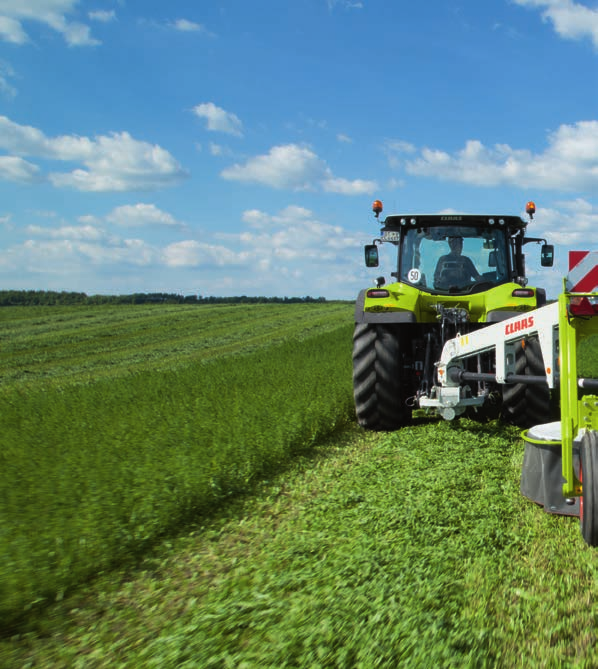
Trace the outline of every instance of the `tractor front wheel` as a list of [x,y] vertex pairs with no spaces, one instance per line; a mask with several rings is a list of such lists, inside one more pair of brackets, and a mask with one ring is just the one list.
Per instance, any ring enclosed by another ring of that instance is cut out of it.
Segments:
[[356,323],[353,340],[353,382],[355,406],[359,425],[368,430],[390,431],[398,429],[408,423],[411,417],[411,409],[405,404],[408,394],[402,375],[405,337],[401,337],[400,330],[397,326],[384,324]]
[[583,491],[580,500],[580,526],[584,541],[590,546],[598,546],[598,432],[594,431],[584,433],[580,447],[580,479]]

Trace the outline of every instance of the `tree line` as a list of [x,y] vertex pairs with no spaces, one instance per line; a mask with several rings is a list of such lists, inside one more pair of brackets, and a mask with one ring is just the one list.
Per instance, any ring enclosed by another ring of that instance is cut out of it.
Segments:
[[220,304],[245,303],[249,304],[266,303],[303,303],[326,302],[326,298],[322,297],[314,298],[310,296],[299,297],[233,296],[227,297],[192,295],[184,295],[173,293],[136,293],[124,295],[88,295],[84,292],[29,290],[0,290],[0,306],[23,306],[84,305],[113,304]]

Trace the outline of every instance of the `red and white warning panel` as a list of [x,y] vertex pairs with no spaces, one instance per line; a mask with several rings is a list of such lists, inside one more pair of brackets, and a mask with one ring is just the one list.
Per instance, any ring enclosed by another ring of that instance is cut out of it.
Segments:
[[568,292],[588,293],[598,292],[598,252],[594,251],[569,251],[569,271],[566,282],[566,287]]

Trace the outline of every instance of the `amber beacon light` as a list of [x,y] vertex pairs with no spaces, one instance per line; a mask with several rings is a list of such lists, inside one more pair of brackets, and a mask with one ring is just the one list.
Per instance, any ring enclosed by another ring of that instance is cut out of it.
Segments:
[[378,218],[380,214],[383,210],[383,205],[381,201],[376,199],[373,203],[372,208],[376,218]]
[[533,219],[533,217],[536,211],[536,206],[534,202],[533,201],[529,201],[526,205],[526,212],[530,217],[530,219]]

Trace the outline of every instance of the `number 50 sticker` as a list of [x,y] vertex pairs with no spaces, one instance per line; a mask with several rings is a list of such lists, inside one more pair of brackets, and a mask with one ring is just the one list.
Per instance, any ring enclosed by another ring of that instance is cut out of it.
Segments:
[[413,268],[408,271],[408,281],[412,283],[416,283],[420,282],[421,278],[421,272],[418,268]]

